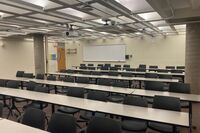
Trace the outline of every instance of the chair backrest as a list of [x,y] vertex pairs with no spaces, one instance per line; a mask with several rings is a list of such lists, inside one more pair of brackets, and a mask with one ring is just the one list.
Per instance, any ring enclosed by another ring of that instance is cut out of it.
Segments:
[[117,67],[110,67],[110,70],[115,71],[119,70],[118,69]]
[[124,64],[123,67],[126,68],[130,68],[130,65]]
[[140,63],[139,68],[146,69],[146,65],[145,64],[141,64]]
[[175,66],[166,66],[166,69],[175,69]]
[[158,77],[161,79],[172,79],[174,77],[172,75],[164,74],[158,74]]
[[180,98],[165,96],[160,96],[156,95],[155,97],[154,95],[153,104],[153,108],[162,109],[176,111],[180,111],[181,109]]
[[6,87],[13,88],[17,88],[15,89],[19,88],[20,82],[18,81],[9,81],[6,83]]
[[67,68],[66,73],[74,73],[74,70],[68,69]]
[[44,74],[37,74],[36,77],[36,79],[44,79]]
[[121,126],[119,122],[109,118],[101,117],[94,117],[90,122],[87,129],[87,133],[119,133],[123,132],[121,130]]
[[34,78],[34,77],[33,73],[25,73],[24,72],[23,77],[30,78]]
[[104,66],[99,69],[101,70],[108,70],[109,68],[110,67],[106,67]]
[[45,128],[45,116],[46,116],[45,112],[42,111],[42,110],[34,108],[27,108],[25,111],[25,112],[22,118],[22,124],[24,124],[32,127],[37,128],[44,130]]
[[185,66],[176,66],[176,69],[185,69]]
[[0,80],[0,87],[5,87],[6,86],[6,82],[8,81],[1,79]]
[[89,81],[90,81],[88,77],[77,77],[75,81],[75,82],[80,83],[89,83]]
[[179,82],[175,83],[170,83],[169,88],[169,90],[170,92],[183,93],[189,94],[191,90],[190,89],[190,84],[186,83],[182,83]]
[[97,82],[98,85],[102,85],[111,86],[113,82],[113,80],[109,79],[98,79]]
[[114,65],[114,67],[121,68],[121,65]]
[[49,93],[49,88],[48,87],[44,87],[40,85],[36,85],[38,86],[35,86],[34,91],[39,92],[45,93]]
[[105,65],[101,64],[96,65],[99,67],[103,67]]
[[84,89],[82,88],[78,88],[72,87],[68,89],[67,94],[68,96],[79,97],[80,98],[84,98]]
[[171,71],[171,73],[183,73],[185,71],[181,69],[174,69],[169,71]]
[[158,74],[156,73],[145,73],[145,78],[158,78]]
[[157,69],[159,67],[155,65],[150,65],[149,68],[152,69]]
[[124,98],[124,100],[123,104],[136,106],[147,107],[148,107],[148,103],[147,100],[141,97],[132,96],[128,96]]
[[89,71],[90,70],[95,70],[97,68],[93,67],[87,67]]
[[111,67],[111,64],[104,64],[105,67]]
[[84,64],[80,64],[80,66],[87,66]]
[[105,92],[95,91],[90,91],[87,96],[87,99],[95,100],[102,101],[106,101],[107,99]]
[[16,76],[17,77],[23,77],[24,71],[17,71]]
[[156,71],[162,73],[166,73],[170,72],[170,70],[164,69],[159,69]]
[[92,73],[89,71],[80,71],[79,73],[81,74],[90,75]]
[[117,81],[113,82],[112,86],[116,87],[129,88],[129,81]]
[[87,69],[87,67],[85,66],[80,66],[80,69]]
[[66,114],[60,113],[56,113],[52,114],[52,115],[48,125],[48,131],[52,133],[74,133],[78,132],[76,130],[76,121],[74,117]]
[[32,81],[29,81],[27,85],[27,90],[34,91],[34,90],[37,85],[37,83]]
[[93,75],[102,75],[102,73],[101,72],[93,71],[90,73]]
[[118,76],[119,74],[119,72],[111,71],[109,71],[108,74],[110,76]]
[[164,90],[164,83],[160,82],[152,81],[148,81],[146,82],[145,83],[145,89],[148,90],[162,91]]
[[136,68],[136,70],[135,68],[136,72],[146,72],[146,69],[144,68]]
[[0,117],[4,116],[3,115],[3,107],[4,107],[3,103],[0,103]]
[[124,70],[129,71],[136,71],[136,69],[132,68],[124,68]]
[[50,76],[47,76],[47,80],[56,81],[56,76],[52,75],[48,75]]
[[67,76],[69,77],[64,77],[63,80],[65,82],[75,82],[75,78],[71,76]]
[[133,74],[128,72],[122,72],[121,75],[123,77],[133,77]]
[[94,64],[88,64],[88,66],[94,66]]

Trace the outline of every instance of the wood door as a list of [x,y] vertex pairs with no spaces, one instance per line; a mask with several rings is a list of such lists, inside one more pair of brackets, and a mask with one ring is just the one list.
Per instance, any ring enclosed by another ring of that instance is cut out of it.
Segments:
[[65,48],[61,48],[57,47],[57,56],[58,54],[57,61],[58,67],[58,71],[65,69],[66,69],[66,62],[65,58],[66,60],[65,55]]

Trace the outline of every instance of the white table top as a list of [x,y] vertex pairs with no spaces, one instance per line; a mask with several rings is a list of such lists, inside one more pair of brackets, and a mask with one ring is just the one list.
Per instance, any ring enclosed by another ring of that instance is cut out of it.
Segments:
[[93,84],[88,84],[88,85],[84,87],[87,89],[99,91],[102,91],[116,93],[125,94],[129,94],[133,93],[134,90],[129,88],[114,87],[110,86],[97,85]]
[[168,96],[175,97],[179,98],[184,101],[199,102],[200,102],[200,95],[192,94],[177,93],[169,92],[155,91],[151,90],[137,89],[132,89],[135,90],[131,93],[134,95],[145,96],[150,97],[154,97],[155,95]]
[[20,123],[15,122],[10,120],[5,119],[1,119],[0,122],[0,129],[1,133],[49,133],[49,132],[35,128],[25,125],[24,125]]
[[[116,70],[118,71],[112,71],[114,72],[125,73],[140,74],[144,75],[146,73],[155,73],[159,75],[167,75],[180,76],[184,76],[185,75],[184,71],[183,73],[175,73],[167,72],[169,73],[157,72],[144,72],[130,71],[120,70]],[[98,72],[109,72],[113,70],[101,70],[99,69],[95,70],[81,69],[76,68],[78,69],[71,68],[73,69],[69,69],[71,70],[80,71],[88,71],[95,72],[93,71]]]
[[150,81],[165,82],[177,82],[180,80],[176,79],[164,79],[152,78],[136,77],[130,77],[114,76],[98,75],[94,75],[78,74],[64,73],[50,72],[47,74],[60,75],[67,76],[82,77],[97,78],[113,79],[120,80],[126,80],[133,81],[131,80],[146,81]]
[[133,106],[125,105],[116,103],[104,102],[86,99],[72,97],[54,94],[50,94],[35,92],[24,90],[6,88],[0,87],[0,94],[22,98],[33,100],[37,100],[54,104],[59,105],[67,106],[86,110],[113,114],[123,116],[136,118],[165,123],[189,127],[189,114],[185,112],[179,112],[163,110],[150,108]]
[[27,81],[31,78],[26,78],[13,76],[0,76],[0,79],[9,80],[22,81],[26,82]]
[[57,81],[44,80],[36,79],[30,79],[30,81],[33,81],[37,83],[44,84],[53,85],[60,86],[75,87],[83,88],[89,84],[74,83],[69,82]]

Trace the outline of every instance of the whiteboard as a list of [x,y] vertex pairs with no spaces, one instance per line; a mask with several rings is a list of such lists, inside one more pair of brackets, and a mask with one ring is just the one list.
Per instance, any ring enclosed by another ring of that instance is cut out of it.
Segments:
[[123,44],[115,44],[111,45],[84,45],[83,48],[83,60],[86,61],[125,61],[125,45]]

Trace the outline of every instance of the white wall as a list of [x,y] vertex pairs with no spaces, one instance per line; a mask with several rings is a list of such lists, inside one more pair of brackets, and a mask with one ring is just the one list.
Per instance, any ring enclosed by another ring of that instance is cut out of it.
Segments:
[[33,41],[27,41],[23,39],[15,38],[16,39],[10,38],[8,39],[6,39],[0,40],[0,75],[15,75],[17,70],[23,70],[27,72],[35,72],[34,63]]
[[83,45],[90,44],[97,44],[95,45],[102,44],[108,45],[111,44],[126,44],[126,54],[134,55],[133,56],[133,57],[125,62],[122,63],[118,62],[111,62],[109,63],[116,64],[125,64],[123,63],[129,64],[134,67],[138,67],[139,64],[156,65],[157,65],[161,68],[163,68],[168,65],[185,65],[185,35],[178,35],[174,36],[167,36],[166,38],[161,36],[155,37],[146,37],[140,38],[142,37],[131,38],[127,37],[112,39],[106,39],[88,40],[72,41],[68,41],[66,44],[66,49],[71,48],[77,48],[77,54],[75,55],[66,55],[67,57],[66,56],[67,67],[75,66],[80,64],[81,63],[92,63],[96,64],[101,63],[106,63],[104,62],[84,62],[83,59],[83,52],[82,54]]

